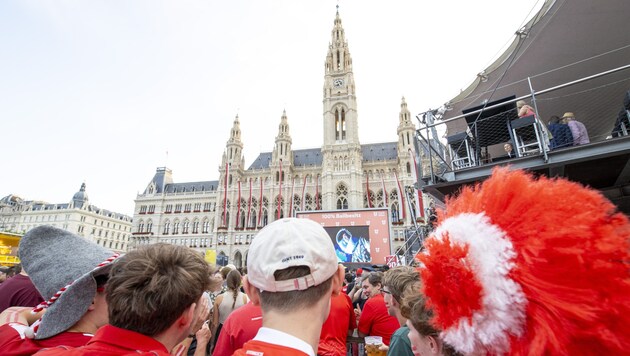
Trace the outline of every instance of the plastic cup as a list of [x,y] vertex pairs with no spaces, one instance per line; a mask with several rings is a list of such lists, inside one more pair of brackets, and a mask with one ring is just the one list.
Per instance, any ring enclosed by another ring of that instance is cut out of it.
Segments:
[[369,336],[365,337],[365,344],[366,356],[385,356],[387,351],[383,351],[379,349],[383,344],[382,337],[380,336]]

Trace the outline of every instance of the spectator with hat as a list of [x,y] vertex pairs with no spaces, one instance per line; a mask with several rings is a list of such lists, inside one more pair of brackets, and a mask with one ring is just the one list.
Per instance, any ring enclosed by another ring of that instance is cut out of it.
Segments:
[[[34,309],[35,313],[46,311],[31,327],[27,323],[31,308],[22,311],[25,315],[15,310],[10,310],[0,315],[0,319],[14,321],[0,326],[0,355],[30,355],[43,348],[54,347],[58,345],[79,346],[86,344],[99,327],[108,323],[107,305],[103,288],[112,262],[118,255],[83,238],[66,231],[50,226],[41,226],[32,229],[20,239],[19,254],[24,270],[28,271],[34,285],[47,300]],[[19,274],[10,280],[21,278]]]
[[263,316],[263,326],[252,340],[244,344],[243,348],[236,351],[235,355],[316,355],[322,326],[329,314],[331,301],[331,295],[339,293],[344,275],[343,266],[337,264],[337,258],[332,241],[322,226],[312,220],[295,218],[284,218],[273,222],[261,230],[254,239],[250,248],[247,268],[249,273],[244,279],[244,287],[253,304],[260,304]]
[[590,142],[587,130],[584,124],[576,120],[575,119],[575,115],[571,112],[566,112],[562,117],[564,123],[568,125],[573,137],[573,144],[574,146],[586,144],[590,143]]
[[208,299],[203,293],[209,281],[207,265],[202,256],[188,247],[159,243],[143,246],[124,255],[113,263],[106,289],[106,298],[109,309],[109,325],[102,326],[85,346],[73,349],[66,347],[57,347],[42,351],[39,355],[121,355],[125,354],[167,355],[181,342],[193,337],[193,332],[197,334],[197,350],[205,355],[205,347],[210,338],[210,333],[206,326],[201,328],[200,320],[202,324],[208,314]]

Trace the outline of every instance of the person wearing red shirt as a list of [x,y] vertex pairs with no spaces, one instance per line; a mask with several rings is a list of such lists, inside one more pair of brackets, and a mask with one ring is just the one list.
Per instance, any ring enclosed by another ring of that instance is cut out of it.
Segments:
[[212,356],[231,356],[235,351],[239,349],[248,341],[254,338],[259,329],[262,327],[262,311],[259,305],[254,305],[251,301],[242,307],[237,309],[230,314],[224,324],[215,345]]
[[42,349],[59,345],[84,346],[97,330],[108,322],[107,305],[103,286],[105,285],[112,261],[117,257],[113,252],[70,232],[49,226],[40,226],[30,230],[20,239],[19,254],[23,269],[27,272],[39,293],[49,299],[35,308],[36,314],[31,313],[32,308],[9,308],[0,314],[0,351],[1,355],[31,355]]
[[248,273],[243,282],[244,287],[253,304],[262,306],[263,324],[253,340],[247,342],[233,354],[239,356],[252,355],[285,355],[314,356],[317,350],[322,327],[330,311],[331,295],[337,295],[341,289],[344,273],[343,266],[337,264],[337,257],[330,237],[320,224],[305,218],[283,218],[275,221],[264,228],[257,234],[250,247],[247,265]]
[[363,309],[360,313],[358,325],[358,333],[360,337],[371,336],[382,336],[384,345],[389,345],[391,336],[400,326],[398,320],[394,317],[389,315],[381,290],[383,272],[372,272],[363,280],[362,285],[363,293],[369,298],[366,302]]
[[[140,247],[119,258],[113,263],[106,289],[106,298],[109,308],[109,325],[101,327],[87,345],[77,348],[59,347],[41,351],[37,354],[42,356],[63,355],[123,355],[128,354],[169,355],[172,350],[181,351],[176,346],[187,338],[192,338],[192,332],[200,328],[209,311],[209,300],[203,293],[209,282],[207,263],[197,252],[183,246],[158,243]],[[198,338],[197,352],[204,353],[211,332],[207,331],[207,338]]]
[[350,336],[356,327],[356,319],[354,315],[352,304],[350,297],[346,293],[341,293],[331,298],[331,305],[329,315],[322,327],[318,350],[318,355],[325,356],[345,356],[347,353],[347,347],[346,343],[348,334]]

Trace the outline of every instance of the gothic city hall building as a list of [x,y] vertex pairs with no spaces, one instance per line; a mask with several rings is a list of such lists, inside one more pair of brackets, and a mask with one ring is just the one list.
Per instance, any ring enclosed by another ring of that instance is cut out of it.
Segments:
[[239,118],[235,118],[229,134],[219,170],[219,180],[177,183],[172,180],[172,171],[165,167],[158,168],[153,178],[135,201],[133,240],[136,246],[150,243],[163,242],[188,246],[204,253],[211,251],[238,267],[245,266],[250,243],[260,229],[277,218],[293,216],[299,211],[327,211],[364,209],[382,207],[389,208],[393,252],[405,244],[404,231],[414,225],[414,219],[422,221],[424,203],[422,198],[409,199],[404,189],[415,184],[414,140],[415,126],[404,98],[400,105],[396,141],[373,144],[361,144],[358,131],[359,118],[351,55],[340,17],[337,11],[325,60],[323,100],[323,143],[321,147],[293,150],[289,116],[284,111],[279,119],[277,135],[271,152],[263,152],[247,167],[244,159]]

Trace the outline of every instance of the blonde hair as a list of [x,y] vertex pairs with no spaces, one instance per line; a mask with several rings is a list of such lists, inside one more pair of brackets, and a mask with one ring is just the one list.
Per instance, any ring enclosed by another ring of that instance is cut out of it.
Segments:
[[525,101],[524,100],[520,100],[516,102],[517,109],[518,107],[519,109],[524,106],[527,105]]

